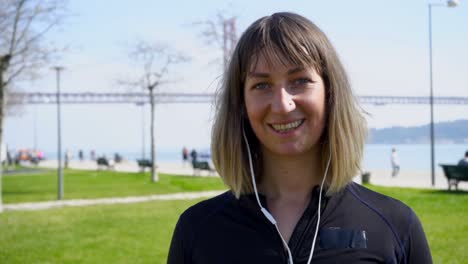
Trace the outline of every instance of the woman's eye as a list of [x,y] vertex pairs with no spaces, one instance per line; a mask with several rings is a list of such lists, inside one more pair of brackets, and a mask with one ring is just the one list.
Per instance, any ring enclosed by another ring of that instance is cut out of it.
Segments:
[[253,88],[259,90],[263,90],[269,88],[269,84],[267,83],[258,83],[254,85]]
[[306,78],[302,78],[295,80],[293,83],[293,84],[298,85],[305,85],[311,83],[312,81]]

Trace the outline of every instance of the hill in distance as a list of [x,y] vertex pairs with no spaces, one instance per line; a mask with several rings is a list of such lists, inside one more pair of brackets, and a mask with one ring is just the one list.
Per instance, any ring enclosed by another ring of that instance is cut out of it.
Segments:
[[[367,143],[372,144],[421,144],[430,142],[430,127],[428,123],[427,125],[410,127],[395,127],[379,129],[370,129]],[[457,121],[434,123],[434,130],[435,142],[438,143],[468,144],[468,120],[455,120]]]

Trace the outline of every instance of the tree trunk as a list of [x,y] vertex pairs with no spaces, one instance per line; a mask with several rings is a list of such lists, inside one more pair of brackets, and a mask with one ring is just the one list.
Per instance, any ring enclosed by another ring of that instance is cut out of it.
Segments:
[[3,59],[4,58],[0,57],[0,214],[3,210],[3,206],[2,195],[3,190],[2,187],[2,179],[3,167],[1,164],[1,159],[3,158],[1,154],[1,146],[3,143],[3,120],[4,100],[4,94],[3,75]]
[[3,144],[3,125],[5,105],[5,95],[6,85],[4,82],[4,73],[5,73],[9,63],[10,58],[9,54],[5,56],[0,56],[0,212],[4,211],[3,210],[2,189],[2,177],[3,167],[1,163],[2,158],[3,160],[2,154],[1,147]]
[[151,136],[150,134],[151,140],[151,165],[152,163],[151,170],[151,178],[152,182],[157,182],[159,179],[156,167],[156,159],[155,138],[155,131],[154,126],[155,128],[155,123],[154,119],[155,119],[154,113],[155,111],[154,92],[154,87],[149,87],[150,95],[151,116],[151,132],[150,130]]

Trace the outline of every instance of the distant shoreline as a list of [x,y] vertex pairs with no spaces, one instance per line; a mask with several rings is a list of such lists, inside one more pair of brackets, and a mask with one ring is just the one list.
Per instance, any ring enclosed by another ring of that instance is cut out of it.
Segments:
[[[371,128],[369,130],[369,138],[368,136],[369,143],[392,144],[430,144],[430,140],[429,131],[430,131],[429,124],[421,126],[403,127],[399,126],[379,129]],[[468,144],[468,120],[462,120],[464,119],[447,122],[442,122],[434,123],[435,141],[436,144]]]

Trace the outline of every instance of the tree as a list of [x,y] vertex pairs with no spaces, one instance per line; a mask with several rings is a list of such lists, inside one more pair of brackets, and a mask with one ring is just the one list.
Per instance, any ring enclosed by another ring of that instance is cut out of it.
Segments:
[[[5,114],[6,96],[8,90],[12,89],[12,84],[17,80],[21,78],[32,78],[36,77],[37,73],[52,57],[57,51],[44,43],[44,39],[48,32],[62,21],[65,1],[55,0],[1,0],[0,3],[0,145],[3,141],[3,122]],[[0,213],[2,210],[1,181],[2,169],[0,165]]]
[[140,77],[135,80],[129,81],[120,81],[120,84],[140,88],[147,89],[149,93],[150,109],[150,127],[151,149],[151,180],[156,183],[159,179],[157,171],[156,162],[155,133],[155,123],[154,119],[155,113],[155,90],[157,89],[163,84],[168,83],[167,76],[170,66],[172,65],[187,61],[189,59],[180,53],[171,51],[167,46],[160,44],[150,44],[141,40],[130,53],[130,59],[142,67],[142,73]]
[[193,23],[193,25],[202,26],[203,30],[201,31],[201,35],[205,40],[207,44],[214,45],[218,48],[222,49],[223,53],[223,70],[226,70],[230,57],[234,49],[237,42],[236,29],[235,25],[236,21],[236,17],[234,16],[226,17],[225,12],[220,11],[217,15],[217,20],[209,20],[201,21]]

